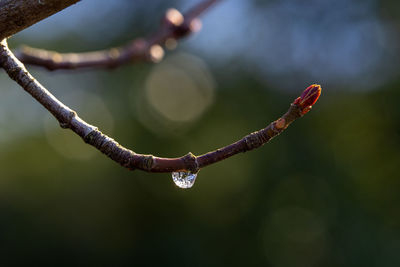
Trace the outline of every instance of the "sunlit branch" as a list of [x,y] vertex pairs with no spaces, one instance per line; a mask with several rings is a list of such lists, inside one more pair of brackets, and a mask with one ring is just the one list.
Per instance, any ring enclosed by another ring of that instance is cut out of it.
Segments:
[[50,0],[52,1],[44,0],[0,0],[0,40],[1,40],[19,32],[28,27],[60,11],[80,1],[81,0]]
[[8,48],[5,38],[0,45],[0,64],[12,79],[16,81],[24,90],[30,94],[54,116],[59,121],[61,128],[69,128],[83,139],[87,143],[93,146],[106,155],[123,166],[131,170],[138,169],[150,172],[164,172],[181,171],[185,170],[195,173],[201,168],[223,160],[239,153],[255,149],[263,145],[286,129],[293,121],[310,111],[311,107],[317,100],[321,92],[321,87],[318,85],[312,85],[305,90],[290,106],[289,110],[281,117],[277,120],[271,123],[265,128],[246,136],[234,143],[224,147],[197,157],[191,153],[178,158],[164,158],[151,155],[145,155],[136,153],[120,145],[114,140],[101,132],[94,126],[87,123],[78,116],[77,113],[62,103],[37,81],[34,78]]
[[198,18],[201,15],[211,6],[220,0],[207,0],[199,3],[184,15],[175,9],[169,9],[166,11],[160,27],[158,31],[147,38],[138,38],[123,46],[103,50],[80,53],[60,53],[52,51],[25,46],[16,51],[15,54],[19,60],[26,64],[41,66],[50,70],[65,69],[98,68],[114,68],[124,64],[142,61],[158,62],[163,59],[164,53],[163,46],[176,46],[176,40],[180,39],[192,33],[200,30],[201,24]]

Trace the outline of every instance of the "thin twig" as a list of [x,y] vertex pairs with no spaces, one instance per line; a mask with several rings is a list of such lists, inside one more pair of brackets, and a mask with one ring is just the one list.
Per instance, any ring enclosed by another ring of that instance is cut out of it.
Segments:
[[44,67],[50,70],[65,69],[96,68],[114,68],[124,64],[142,61],[147,61],[158,62],[163,58],[164,52],[162,47],[167,41],[174,42],[200,29],[198,17],[206,11],[211,6],[220,0],[205,0],[196,5],[183,16],[177,9],[170,9],[167,10],[159,30],[154,34],[147,38],[138,38],[132,41],[127,45],[104,50],[80,53],[59,53],[55,51],[33,48],[25,46],[15,52],[16,57],[25,64],[35,65]]
[[302,116],[309,111],[320,95],[321,89],[319,85],[313,85],[307,88],[290,106],[289,110],[280,118],[270,124],[265,128],[250,134],[238,141],[232,144],[200,156],[196,156],[190,153],[179,158],[163,158],[150,155],[138,154],[120,145],[114,140],[101,132],[94,126],[87,123],[78,116],[77,113],[65,105],[57,99],[30,74],[22,63],[18,60],[8,48],[5,38],[0,45],[0,64],[12,79],[16,81],[22,88],[30,94],[52,114],[59,121],[61,128],[69,128],[77,134],[87,143],[95,147],[113,160],[125,167],[132,170],[139,169],[150,172],[167,172],[188,170],[195,173],[201,168],[228,158],[236,154],[258,148],[283,131],[296,119]]

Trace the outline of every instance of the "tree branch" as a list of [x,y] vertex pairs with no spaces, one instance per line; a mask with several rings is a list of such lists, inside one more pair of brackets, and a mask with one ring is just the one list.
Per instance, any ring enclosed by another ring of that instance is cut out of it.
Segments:
[[147,61],[158,62],[163,58],[164,52],[162,46],[168,41],[173,42],[201,29],[198,17],[203,13],[211,6],[220,0],[206,0],[201,2],[189,11],[183,16],[177,9],[168,9],[165,14],[160,27],[156,33],[146,39],[142,38],[138,38],[124,46],[103,50],[81,53],[59,53],[55,51],[33,48],[25,46],[15,52],[16,57],[21,61],[26,64],[41,66],[50,70],[65,69],[94,68],[114,68],[124,64],[141,61]]
[[138,154],[120,145],[114,140],[101,132],[94,126],[87,123],[78,116],[76,112],[71,109],[58,100],[31,75],[24,66],[13,54],[8,47],[5,38],[0,45],[0,64],[12,79],[16,81],[22,88],[30,94],[52,114],[59,121],[61,128],[69,128],[83,139],[87,143],[95,147],[113,160],[125,167],[132,170],[139,169],[150,172],[163,172],[182,171],[186,170],[195,173],[201,168],[220,161],[239,153],[255,149],[263,145],[286,129],[293,121],[307,113],[316,102],[321,92],[321,87],[318,85],[312,85],[305,90],[300,97],[295,100],[290,106],[289,110],[280,118],[270,124],[265,128],[244,137],[238,141],[232,144],[200,156],[196,156],[189,152],[188,154],[179,158],[165,158],[148,155]]
[[0,0],[0,40],[4,39],[46,18],[76,3],[81,0]]

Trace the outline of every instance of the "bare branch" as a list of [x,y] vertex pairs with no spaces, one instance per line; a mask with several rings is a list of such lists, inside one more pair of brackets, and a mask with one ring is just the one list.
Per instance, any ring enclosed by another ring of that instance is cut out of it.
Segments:
[[87,123],[80,118],[77,113],[58,100],[31,75],[24,66],[12,53],[8,48],[6,40],[2,40],[0,47],[0,64],[12,79],[16,81],[22,88],[30,94],[51,113],[59,121],[61,128],[69,128],[77,134],[87,143],[95,147],[103,153],[126,168],[133,170],[138,169],[150,172],[167,172],[188,170],[195,174],[199,169],[230,157],[241,152],[245,152],[260,147],[274,137],[278,135],[284,130],[296,119],[302,116],[309,111],[320,95],[321,89],[320,85],[313,85],[307,88],[300,97],[295,100],[291,105],[288,111],[280,118],[270,124],[265,128],[250,134],[235,143],[200,156],[196,156],[190,153],[179,158],[163,158],[150,155],[138,154],[118,144],[116,141],[102,133],[94,126]]
[[205,0],[190,10],[185,14],[185,18],[190,21],[197,18],[198,17],[213,5],[223,0]]
[[0,0],[0,40],[4,39],[58,12],[76,3],[81,0]]
[[103,50],[81,53],[59,53],[55,51],[33,48],[25,46],[15,52],[15,54],[19,60],[26,64],[42,66],[50,70],[65,69],[96,68],[114,68],[124,64],[141,61],[159,62],[163,57],[164,53],[162,46],[168,41],[173,42],[201,29],[198,17],[203,13],[212,5],[221,0],[206,0],[201,2],[189,11],[183,16],[177,9],[168,9],[166,12],[159,30],[154,34],[147,38],[138,38],[124,46]]

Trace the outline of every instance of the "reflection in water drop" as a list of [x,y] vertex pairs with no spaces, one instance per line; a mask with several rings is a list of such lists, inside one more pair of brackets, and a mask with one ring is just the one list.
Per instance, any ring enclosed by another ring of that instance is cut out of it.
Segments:
[[194,185],[197,175],[197,173],[185,172],[173,172],[172,174],[172,178],[175,184],[179,187],[185,189],[190,188]]

